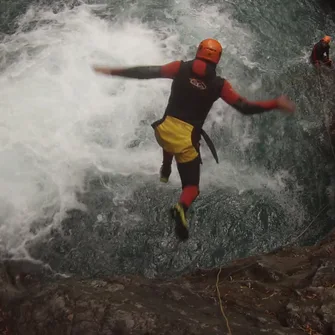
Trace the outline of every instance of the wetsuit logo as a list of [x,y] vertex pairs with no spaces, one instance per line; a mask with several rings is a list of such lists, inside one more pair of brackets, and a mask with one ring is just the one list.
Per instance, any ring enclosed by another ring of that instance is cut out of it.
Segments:
[[194,78],[190,78],[190,83],[194,86],[199,89],[204,90],[207,88],[204,82],[200,80]]

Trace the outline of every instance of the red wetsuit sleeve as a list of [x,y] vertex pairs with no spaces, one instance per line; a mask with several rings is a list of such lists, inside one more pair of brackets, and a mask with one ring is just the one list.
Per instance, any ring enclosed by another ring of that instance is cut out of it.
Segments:
[[264,101],[249,101],[243,97],[242,97],[234,90],[229,82],[225,80],[221,92],[221,98],[227,103],[243,114],[256,114],[272,110],[273,109],[278,108],[278,104],[276,99]]
[[320,48],[320,44],[318,43],[314,45],[312,53],[312,63],[315,65],[319,65],[320,60],[318,58],[318,49]]
[[179,71],[181,63],[180,61],[175,61],[161,66],[161,74],[163,78],[168,78],[172,79],[175,78],[175,77]]
[[316,44],[313,48],[312,53],[312,61],[315,62],[317,61],[316,52]]

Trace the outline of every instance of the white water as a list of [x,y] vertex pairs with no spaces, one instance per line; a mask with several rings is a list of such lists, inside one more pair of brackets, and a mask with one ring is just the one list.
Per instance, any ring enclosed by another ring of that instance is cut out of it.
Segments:
[[[21,21],[21,28],[33,21],[42,22],[32,31],[23,31],[8,37],[0,47],[1,67],[0,84],[0,244],[3,251],[23,254],[26,242],[37,237],[30,229],[34,221],[43,219],[50,220],[48,227],[59,224],[68,209],[86,209],[77,199],[76,192],[84,192],[87,173],[137,174],[144,173],[156,178],[161,161],[160,150],[154,139],[150,125],[141,126],[140,121],[149,118],[153,121],[162,115],[168,97],[170,82],[163,80],[141,81],[102,77],[93,73],[90,66],[95,63],[118,66],[152,64],[160,64],[174,60],[171,56],[185,57],[189,50],[185,45],[185,39],[192,45],[210,34],[217,35],[219,26],[225,33],[221,36],[223,45],[234,44],[233,52],[247,65],[246,53],[252,50],[251,35],[233,22],[228,15],[219,15],[212,6],[202,10],[202,20],[197,11],[190,8],[188,3],[176,4],[175,10],[184,16],[175,26],[160,26],[160,32],[169,31],[168,37],[163,42],[152,29],[135,21],[120,23],[108,22],[98,18],[85,6],[57,14],[51,12],[30,10]],[[202,179],[202,188],[213,182],[242,189],[268,187],[278,190],[284,185],[266,174],[254,172],[251,179],[249,170],[244,176],[228,161],[223,161],[217,167],[209,156]],[[228,124],[241,124],[240,116],[234,116],[234,112],[223,103],[217,103],[210,122],[223,121]],[[141,144],[133,149],[126,146],[135,138],[140,138]],[[231,74],[235,71],[227,65],[229,56],[221,62],[226,65],[225,73]],[[174,186],[180,185],[175,169],[171,180]],[[244,130],[240,127],[235,136],[243,135]],[[233,43],[239,33],[240,43]],[[217,111],[224,109],[224,113],[219,117]],[[43,20],[51,20],[50,24],[43,24]],[[245,133],[246,143],[251,140]]]

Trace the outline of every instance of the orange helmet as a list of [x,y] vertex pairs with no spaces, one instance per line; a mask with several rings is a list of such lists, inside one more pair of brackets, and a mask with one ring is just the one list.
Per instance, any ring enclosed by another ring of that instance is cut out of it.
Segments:
[[331,37],[329,36],[324,36],[322,40],[323,41],[328,44],[330,43],[331,39]]
[[217,40],[213,39],[204,39],[199,45],[198,50],[197,48],[196,58],[201,59],[203,59],[211,62],[217,64],[220,60],[222,52],[222,47],[220,43]]

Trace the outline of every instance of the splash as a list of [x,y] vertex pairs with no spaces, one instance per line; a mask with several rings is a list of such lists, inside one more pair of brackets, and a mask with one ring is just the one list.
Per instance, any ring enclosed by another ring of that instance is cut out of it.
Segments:
[[[219,12],[217,6],[195,7],[188,2],[175,2],[172,7],[176,22],[166,13],[163,21],[142,22],[131,15],[109,21],[95,14],[103,8],[83,5],[57,13],[43,9],[32,8],[21,18],[19,30],[13,35],[5,37],[0,47],[1,74],[0,79],[0,107],[1,111],[0,136],[0,208],[0,245],[3,252],[27,256],[26,244],[49,234],[51,228],[59,225],[65,218],[69,210],[85,211],[87,207],[77,195],[91,192],[86,183],[88,176],[100,177],[105,174],[124,177],[137,175],[155,179],[161,160],[159,148],[155,141],[150,124],[162,116],[169,94],[170,82],[166,80],[142,81],[103,77],[95,74],[90,67],[94,64],[120,66],[166,63],[175,59],[185,59],[193,53],[195,44],[201,39],[210,35],[219,38],[225,47],[234,45],[226,50],[224,61],[226,75],[242,75],[244,69],[237,66],[234,60],[252,69],[257,63],[250,61],[248,57],[252,52],[251,33],[238,25],[226,12]],[[241,192],[248,189],[261,190],[265,187],[278,193],[286,187],[283,181],[244,163],[231,151],[219,150],[223,164],[218,168],[204,150],[204,157],[207,166],[201,182],[204,195],[213,183],[224,188],[233,188]],[[246,127],[249,121],[244,121],[238,116],[232,116],[232,109],[220,101],[215,107],[207,127],[211,127],[221,121],[229,125],[235,137],[241,137],[244,149],[255,140]],[[118,191],[118,185],[104,184],[105,189],[113,189],[117,199],[124,201],[133,197],[136,190],[144,184],[132,180]],[[171,187],[179,187],[179,179],[174,168]],[[35,222],[44,222],[41,228],[36,228]],[[244,45],[234,43],[237,37]]]

